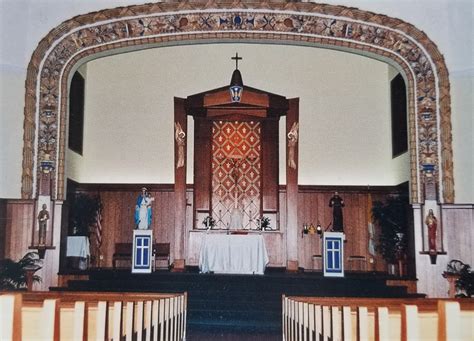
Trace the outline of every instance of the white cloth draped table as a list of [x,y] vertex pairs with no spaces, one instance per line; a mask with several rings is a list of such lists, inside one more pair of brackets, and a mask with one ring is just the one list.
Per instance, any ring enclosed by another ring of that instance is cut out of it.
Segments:
[[90,245],[88,237],[84,236],[69,236],[71,237],[67,237],[67,247],[66,256],[69,257],[75,257],[86,258],[90,256]]
[[262,235],[237,235],[215,234],[206,234],[203,239],[202,246],[200,251],[199,264],[200,272],[205,273],[212,272],[217,273],[240,274],[264,274],[265,266],[268,264],[269,260]]

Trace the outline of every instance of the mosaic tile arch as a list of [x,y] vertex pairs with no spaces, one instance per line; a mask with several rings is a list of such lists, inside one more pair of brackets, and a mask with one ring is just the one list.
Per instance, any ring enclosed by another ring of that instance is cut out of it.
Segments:
[[276,41],[285,44],[301,44],[342,49],[375,55],[382,60],[390,59],[405,75],[408,82],[411,180],[411,202],[423,202],[427,179],[433,187],[440,185],[436,193],[441,193],[439,200],[449,203],[454,202],[454,190],[449,79],[444,59],[434,43],[422,32],[412,25],[397,19],[353,8],[312,3],[260,2],[255,3],[236,1],[232,3],[211,0],[206,3],[173,2],[149,4],[109,9],[74,17],[55,28],[40,42],[29,63],[26,82],[22,187],[22,198],[36,198],[45,178],[52,182],[51,197],[59,199],[64,198],[64,164],[66,144],[65,138],[67,103],[67,78],[76,65],[84,58],[93,59],[96,54],[112,54],[114,50],[126,47],[140,49],[152,44],[192,43],[200,40],[253,41]]

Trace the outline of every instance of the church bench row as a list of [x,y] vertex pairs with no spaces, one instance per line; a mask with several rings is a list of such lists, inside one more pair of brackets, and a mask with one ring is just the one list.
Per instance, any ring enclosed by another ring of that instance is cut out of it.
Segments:
[[351,298],[287,297],[283,296],[282,301],[283,316],[282,321],[283,341],[302,340],[306,341],[323,340],[417,340],[421,339],[432,340],[474,340],[474,299],[447,300],[437,299],[395,299]]
[[29,340],[33,339],[56,340],[72,339],[77,340],[110,340],[185,340],[186,328],[187,294],[120,293],[36,292],[37,293],[6,293],[0,294],[0,340]]

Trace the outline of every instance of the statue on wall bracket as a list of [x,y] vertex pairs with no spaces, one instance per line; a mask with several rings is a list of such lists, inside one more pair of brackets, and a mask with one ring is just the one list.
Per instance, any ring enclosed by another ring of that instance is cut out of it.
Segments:
[[438,222],[433,212],[433,209],[429,209],[428,215],[426,216],[425,223],[427,228],[428,242],[428,253],[430,257],[431,264],[436,264],[436,260],[438,252],[437,249],[437,241],[436,243],[437,236]]

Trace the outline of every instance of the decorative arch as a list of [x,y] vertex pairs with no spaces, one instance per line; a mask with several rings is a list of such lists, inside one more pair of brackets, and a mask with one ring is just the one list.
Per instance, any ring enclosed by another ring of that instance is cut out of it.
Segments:
[[397,19],[353,8],[311,3],[262,2],[250,3],[237,1],[231,4],[212,0],[207,3],[158,3],[108,9],[75,17],[56,27],[39,43],[29,63],[26,82],[22,187],[22,198],[34,198],[41,194],[62,200],[64,196],[68,80],[70,75],[85,58],[90,59],[124,50],[137,49],[164,44],[198,43],[205,41],[278,42],[282,44],[298,44],[339,49],[365,55],[370,55],[395,65],[405,76],[408,92],[411,186],[410,191],[412,203],[421,203],[439,193],[439,200],[449,203],[454,202],[454,190],[449,79],[444,59],[434,43],[421,31],[412,25]]

